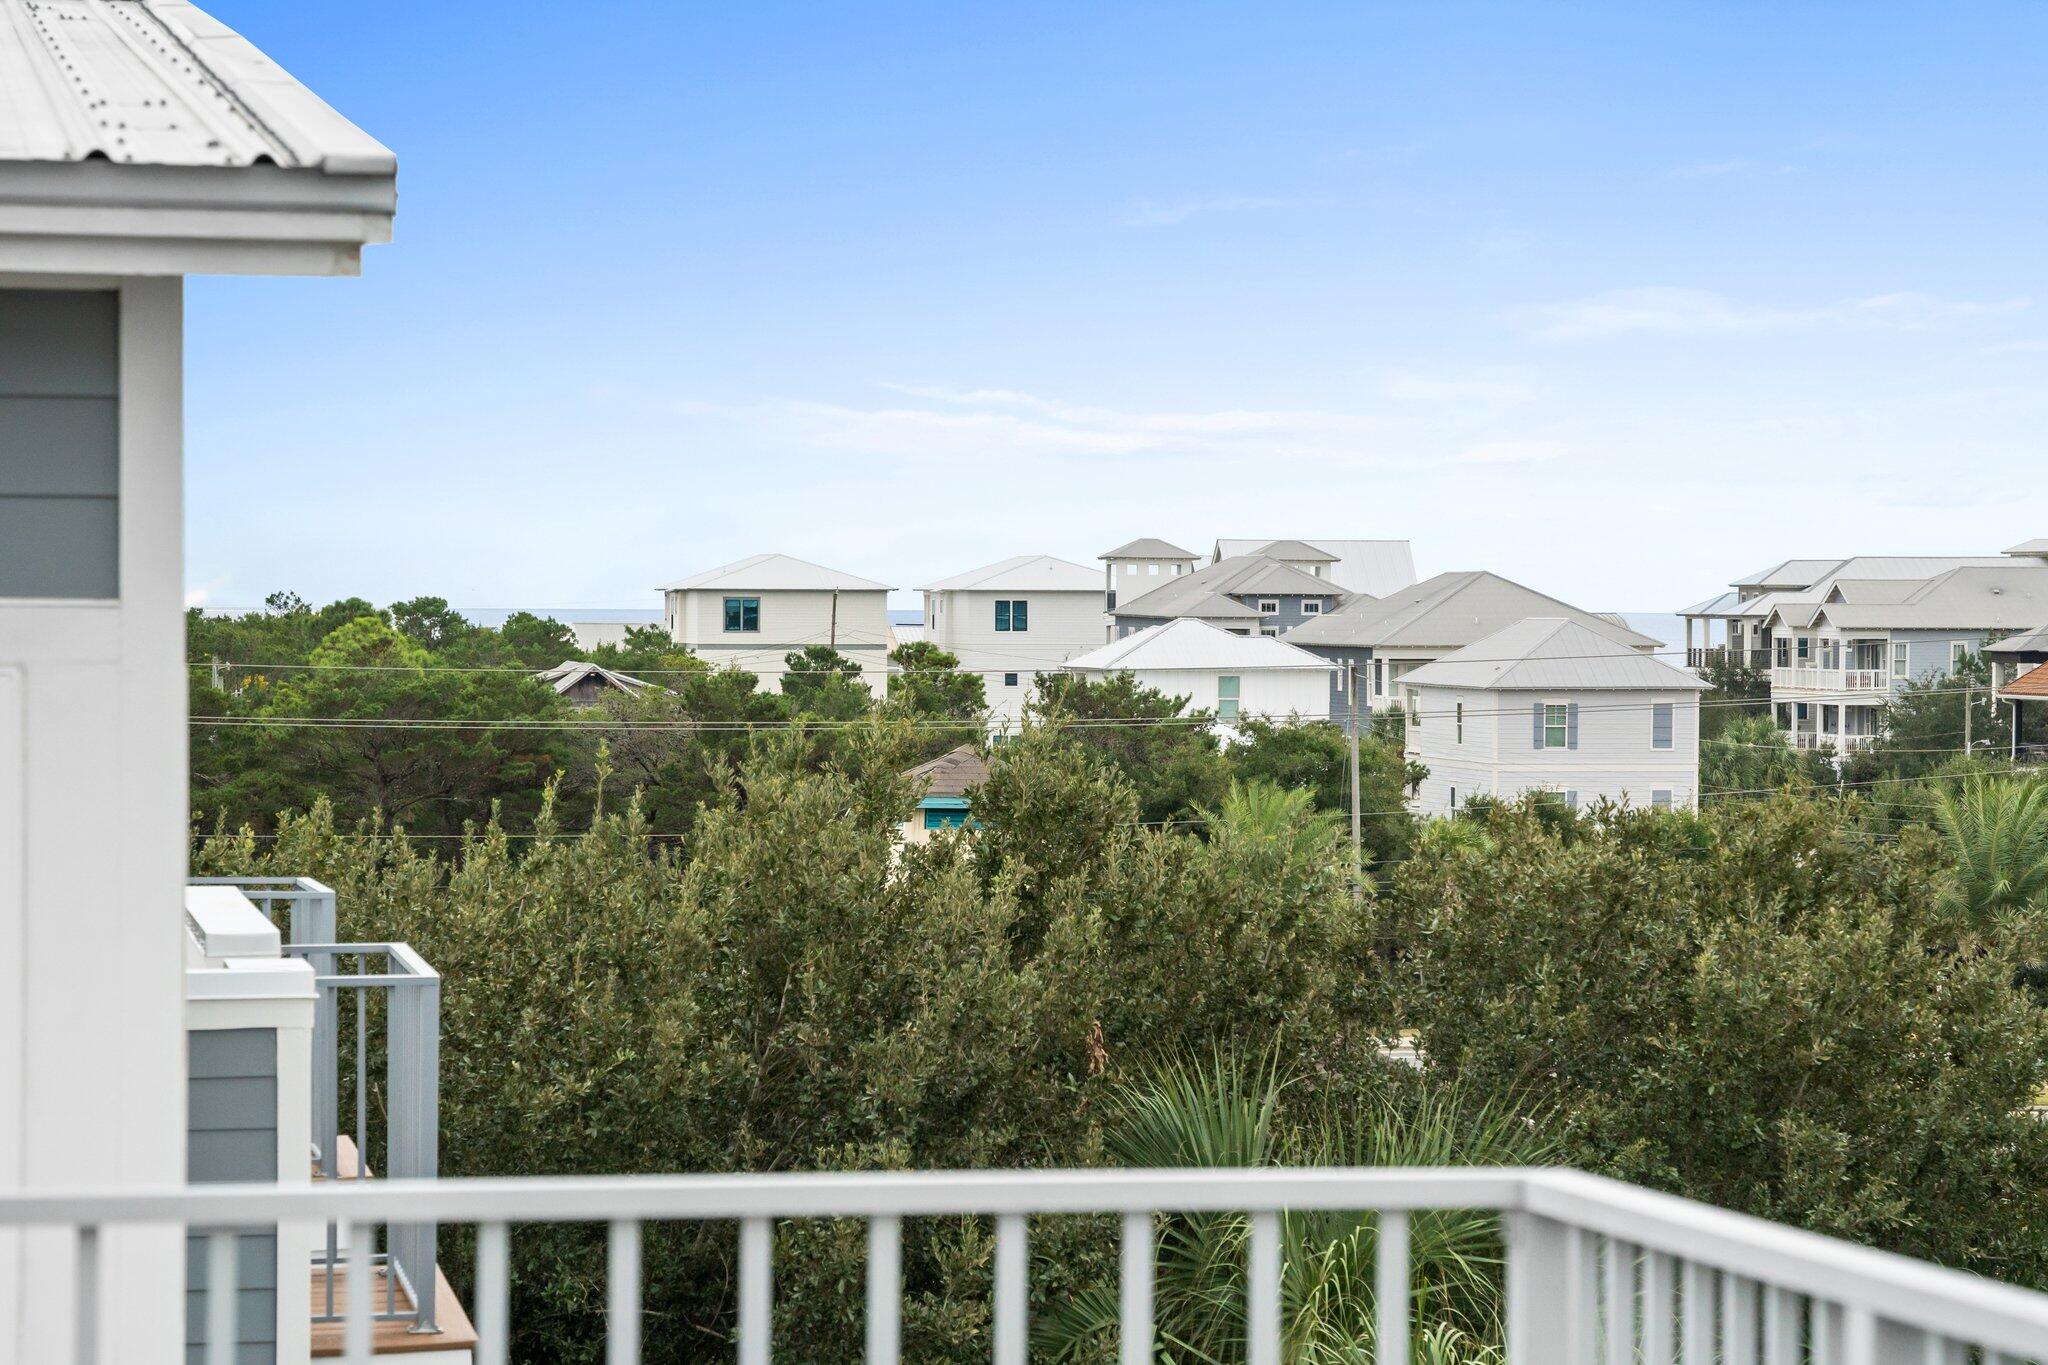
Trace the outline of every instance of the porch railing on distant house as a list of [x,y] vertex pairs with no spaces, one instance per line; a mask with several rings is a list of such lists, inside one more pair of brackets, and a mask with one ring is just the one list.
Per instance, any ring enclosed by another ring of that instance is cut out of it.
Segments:
[[[1501,1216],[1505,1245],[1505,1346],[1509,1365],[1741,1362],[1745,1365],[1895,1365],[1966,1361],[2015,1365],[2048,1357],[2048,1296],[1598,1177],[1563,1170],[1414,1168],[704,1176],[376,1182],[308,1187],[228,1186],[128,1195],[0,1194],[0,1225],[69,1227],[77,1261],[77,1362],[98,1362],[96,1329],[110,1302],[98,1250],[103,1231],[134,1223],[180,1224],[209,1235],[213,1273],[207,1282],[208,1362],[230,1358],[235,1286],[234,1228],[325,1219],[349,1226],[353,1273],[368,1275],[369,1228],[412,1217],[477,1225],[478,1364],[504,1365],[509,1332],[508,1248],[515,1223],[596,1222],[608,1224],[607,1361],[628,1365],[641,1359],[643,1224],[716,1221],[738,1225],[737,1358],[747,1365],[772,1359],[774,1228],[783,1219],[860,1219],[866,1222],[865,1359],[885,1363],[901,1359],[902,1220],[975,1215],[994,1218],[993,1355],[999,1365],[1021,1365],[1027,1352],[1030,1218],[1104,1213],[1120,1218],[1119,1358],[1123,1365],[1150,1365],[1159,1346],[1154,1266],[1162,1213],[1237,1213],[1246,1219],[1244,1356],[1251,1365],[1280,1365],[1285,1337],[1285,1219],[1298,1212],[1349,1211],[1376,1215],[1376,1359],[1406,1361],[1417,1332],[1410,1217],[1432,1210],[1493,1210]],[[350,1296],[343,1334],[347,1361],[369,1362],[372,1322],[366,1298]]]

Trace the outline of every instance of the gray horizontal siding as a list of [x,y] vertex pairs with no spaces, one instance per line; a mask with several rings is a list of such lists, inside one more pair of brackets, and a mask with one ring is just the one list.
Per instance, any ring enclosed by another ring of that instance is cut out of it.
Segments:
[[[276,1033],[265,1029],[195,1031],[188,1034],[188,1179],[193,1183],[276,1180],[278,1175]],[[237,1365],[272,1365],[276,1357],[276,1237],[270,1230],[251,1230],[240,1233],[237,1240]],[[204,1236],[187,1236],[185,1356],[195,1365],[204,1358],[206,1318],[207,1252]]]
[[0,597],[65,598],[112,598],[118,595],[118,297],[109,291],[0,290]]

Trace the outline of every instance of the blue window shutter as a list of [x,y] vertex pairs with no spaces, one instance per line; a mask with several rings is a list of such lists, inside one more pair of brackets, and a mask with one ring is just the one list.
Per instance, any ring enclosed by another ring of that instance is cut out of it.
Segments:
[[1570,702],[1567,707],[1567,748],[1575,750],[1578,746],[1578,736],[1579,704]]
[[1545,748],[1545,709],[1543,704],[1539,702],[1533,705],[1533,748],[1540,749]]

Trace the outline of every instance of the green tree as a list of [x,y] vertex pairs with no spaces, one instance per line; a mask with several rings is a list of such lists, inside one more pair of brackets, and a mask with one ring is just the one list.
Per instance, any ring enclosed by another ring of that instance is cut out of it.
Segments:
[[1810,789],[1821,783],[1834,783],[1835,775],[1824,756],[1798,750],[1768,715],[1741,715],[1725,721],[1711,737],[1703,737],[1700,744],[1700,779],[1703,790],[1710,793],[1762,794],[1786,788]]
[[[1316,806],[1349,817],[1349,742],[1341,726],[1326,722],[1279,724],[1255,718],[1240,726],[1241,742],[1230,746],[1225,755],[1234,780],[1265,781],[1310,792]],[[1386,867],[1404,857],[1416,824],[1405,806],[1411,783],[1419,781],[1420,766],[1406,762],[1399,747],[1369,733],[1360,742],[1360,780],[1361,838],[1368,867]]]
[[794,714],[828,720],[851,720],[866,715],[873,709],[873,697],[861,679],[861,665],[825,645],[813,645],[786,654],[782,692]]
[[1198,804],[1217,802],[1228,782],[1228,767],[1211,727],[1213,713],[1187,709],[1188,697],[1173,697],[1141,685],[1127,672],[1098,681],[1063,673],[1042,675],[1038,697],[1028,712],[1042,724],[1068,727],[1076,741],[1110,761],[1137,792],[1142,820],[1157,823],[1188,816]]
[[1884,708],[1882,736],[1847,776],[1856,781],[1883,775],[1910,777],[1928,773],[1961,754],[1983,752],[2002,757],[2009,750],[2011,708],[1998,705],[1992,699],[1989,666],[1982,654],[1965,654],[1948,676],[1936,675],[1910,681],[1894,692]]
[[903,714],[938,719],[976,720],[987,710],[984,679],[977,673],[959,671],[959,658],[929,641],[909,641],[896,647],[888,656],[898,671],[889,675],[888,690],[891,709]]

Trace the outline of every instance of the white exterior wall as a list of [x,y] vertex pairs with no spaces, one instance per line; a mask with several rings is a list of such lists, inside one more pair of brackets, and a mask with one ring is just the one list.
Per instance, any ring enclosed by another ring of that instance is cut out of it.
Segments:
[[[1451,811],[1450,793],[1455,787],[1459,809],[1475,794],[1511,799],[1533,789],[1575,793],[1581,809],[1603,798],[1647,809],[1657,790],[1670,790],[1674,808],[1693,808],[1698,796],[1698,693],[1691,691],[1569,691],[1546,693],[1415,686],[1422,720],[1407,729],[1407,755],[1430,770],[1412,803],[1418,815],[1445,815]],[[1533,708],[1537,703],[1579,705],[1578,747],[1536,749],[1533,744]],[[1652,748],[1653,705],[1663,701],[1673,706],[1672,748]],[[1456,740],[1455,706],[1462,701],[1465,707],[1464,742]]]
[[[176,277],[95,282],[119,290],[119,598],[111,601],[0,599],[0,1189],[161,1188],[184,1181],[186,1125],[182,891],[187,868],[187,731],[182,588],[182,282]],[[110,1231],[102,1240],[101,1358],[128,1363],[183,1360],[183,1246],[174,1228]],[[71,1252],[65,1234],[36,1231],[0,1241],[0,1359],[27,1362],[66,1359],[72,1296]],[[12,287],[93,287],[93,280],[0,276],[0,309]]]
[[[813,645],[832,646],[862,666],[862,679],[877,696],[886,690],[887,654],[891,643],[884,590],[839,591],[834,628],[834,593],[827,590],[764,590],[724,587],[667,592],[664,616],[672,637],[698,657],[717,667],[735,667],[758,675],[763,692],[780,692],[787,654]],[[724,632],[724,600],[728,597],[760,598],[760,630],[748,633]]]
[[[1245,669],[1234,672],[1240,680],[1240,713],[1242,718],[1268,718],[1281,723],[1291,717],[1306,720],[1329,720],[1330,676],[1326,669]],[[1172,696],[1187,696],[1189,709],[1217,710],[1219,701],[1218,677],[1232,674],[1230,670],[1130,670],[1138,684]],[[1082,670],[1082,675],[1097,682],[1120,671]]]
[[[951,590],[925,593],[926,639],[959,657],[961,669],[982,674],[993,723],[1014,723],[1035,691],[1032,685],[1037,672],[1056,672],[1060,664],[1101,644],[1101,594],[1091,590]],[[1027,602],[1028,630],[999,632],[995,628],[995,603],[999,600]],[[1017,687],[1006,686],[1007,674],[1017,674]]]

